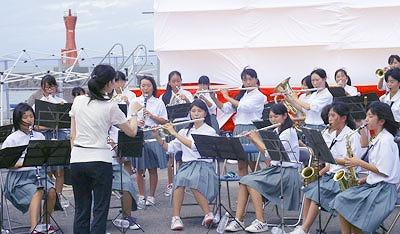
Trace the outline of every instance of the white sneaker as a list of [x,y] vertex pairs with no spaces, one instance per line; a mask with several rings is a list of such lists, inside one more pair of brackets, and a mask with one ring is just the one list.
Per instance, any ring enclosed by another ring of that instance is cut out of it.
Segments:
[[244,223],[243,221],[239,221],[239,220],[235,218],[235,219],[228,223],[229,224],[225,227],[225,231],[231,232],[235,232],[243,230],[242,229],[243,226],[244,228]]
[[292,234],[310,234],[306,232],[305,232],[302,227],[303,226],[298,226],[291,232],[289,233]]
[[137,207],[140,211],[141,210],[146,208],[146,198],[145,200],[144,196],[139,196],[138,199],[137,203]]
[[210,212],[204,216],[202,223],[203,226],[208,227],[212,224],[214,217],[213,213],[211,212]]
[[255,233],[268,231],[268,227],[267,222],[264,223],[260,221],[257,219],[256,219],[251,223],[252,224],[244,229],[248,232]]
[[172,216],[171,225],[171,230],[175,230],[173,231],[179,230],[183,230],[183,223],[180,217],[178,216],[174,216],[173,218]]
[[168,197],[172,195],[173,185],[174,184],[168,184],[164,193],[164,196]]
[[145,203],[146,206],[154,206],[155,204],[155,198],[151,196],[148,196]]

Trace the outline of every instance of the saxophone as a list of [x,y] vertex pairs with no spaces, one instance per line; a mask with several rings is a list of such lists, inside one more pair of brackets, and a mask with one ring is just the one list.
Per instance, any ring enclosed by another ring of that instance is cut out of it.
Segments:
[[303,179],[304,185],[304,187],[308,186],[309,184],[318,179],[319,168],[318,161],[316,157],[313,157],[311,162],[309,166],[304,168],[301,172],[301,175]]
[[[358,185],[358,181],[357,176],[355,170],[355,168],[351,166],[347,168],[347,173],[345,169],[341,169],[334,174],[333,180],[339,182],[340,190],[343,191],[351,187],[357,186]],[[353,151],[352,150],[350,137],[361,129],[367,126],[363,125],[358,128],[346,136],[346,145],[347,157],[352,158],[350,157],[354,157]]]

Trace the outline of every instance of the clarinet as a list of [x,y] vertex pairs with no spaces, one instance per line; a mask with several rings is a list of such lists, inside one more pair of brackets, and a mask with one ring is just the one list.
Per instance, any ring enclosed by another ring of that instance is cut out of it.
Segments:
[[[39,187],[44,187],[41,180],[40,172],[40,168],[36,166],[36,175],[38,182]],[[33,130],[33,126],[35,125],[29,125],[28,130],[29,128],[29,140],[30,140],[34,137]],[[27,153],[27,149],[26,148],[25,154]]]

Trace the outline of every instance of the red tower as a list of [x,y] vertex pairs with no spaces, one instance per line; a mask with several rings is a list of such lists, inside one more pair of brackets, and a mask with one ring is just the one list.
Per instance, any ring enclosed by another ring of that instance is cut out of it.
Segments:
[[75,28],[77,19],[77,15],[73,16],[71,13],[71,9],[68,9],[68,14],[63,17],[66,29],[66,45],[64,49],[61,49],[61,60],[63,65],[67,67],[73,65],[75,60],[77,57],[77,53],[75,39]]

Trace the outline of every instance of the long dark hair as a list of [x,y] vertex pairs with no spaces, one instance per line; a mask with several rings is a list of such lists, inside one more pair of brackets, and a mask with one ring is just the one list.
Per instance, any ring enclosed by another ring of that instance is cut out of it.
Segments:
[[58,85],[54,76],[47,74],[49,75],[45,75],[41,80],[41,86],[44,90],[44,88],[46,84],[48,85],[57,87]]
[[384,78],[387,83],[388,81],[389,76],[398,81],[399,83],[400,81],[400,68],[391,68],[393,69],[389,69],[385,74]]
[[89,102],[93,100],[99,100],[103,101],[105,100],[109,100],[109,98],[105,97],[104,98],[104,93],[102,93],[102,91],[107,84],[108,83],[116,78],[115,77],[116,73],[113,67],[109,65],[100,64],[95,67],[91,74],[91,78],[88,83],[89,95],[90,99]]
[[270,112],[271,112],[277,115],[282,115],[286,114],[287,116],[287,117],[283,123],[278,127],[278,134],[280,134],[287,129],[291,128],[293,126],[293,122],[289,116],[288,113],[288,111],[285,105],[281,103],[276,103],[278,104],[273,104],[270,110]]
[[336,70],[334,75],[335,77],[335,82],[336,80],[336,75],[340,72],[342,72],[347,78],[347,82],[346,84],[350,86],[351,86],[351,79],[347,73],[344,69],[339,69],[337,70]]
[[346,116],[346,124],[349,128],[354,129],[356,129],[356,125],[351,116],[350,112],[350,108],[345,103],[341,102],[332,102],[330,110],[331,110],[338,114],[340,117]]
[[13,124],[14,130],[20,130],[21,128],[21,124],[23,124],[22,118],[25,112],[30,111],[33,113],[34,119],[36,119],[35,113],[32,107],[30,106],[26,103],[20,103],[14,108],[13,113]]
[[310,73],[310,76],[314,75],[312,74],[316,74],[320,77],[325,80],[325,84],[326,88],[329,88],[329,86],[326,80],[327,80],[327,75],[325,70],[320,68],[318,68],[314,70]]
[[388,59],[388,64],[390,65],[395,61],[393,60],[397,60],[400,64],[400,56],[398,55],[390,55]]
[[141,84],[142,79],[143,80],[147,80],[150,81],[153,87],[153,90],[152,95],[155,97],[157,97],[157,86],[155,81],[153,77],[145,75],[141,77],[140,80],[139,84]]
[[377,101],[371,103],[369,107],[368,106],[367,111],[370,110],[372,114],[377,115],[377,116],[379,120],[383,120],[385,121],[383,127],[388,131],[389,131],[394,137],[399,129],[399,125],[395,120],[393,114],[389,105],[385,103]]
[[[259,87],[260,86],[260,82],[257,76],[257,72],[253,69],[251,68],[245,67],[241,73],[241,80],[244,80],[246,77],[246,75],[251,76],[249,77],[257,79],[257,83]],[[238,101],[242,100],[241,99],[247,91],[245,90],[241,90],[238,95],[236,95],[234,99]],[[243,88],[244,88],[244,85],[240,86]]]
[[[210,114],[208,110],[208,108],[204,101],[203,101],[200,99],[195,99],[191,104],[189,110],[190,110],[195,106],[205,111],[206,113],[205,119],[204,122],[210,126],[211,126],[211,119]],[[194,125],[194,123],[190,123],[187,128],[188,129],[187,134],[188,134],[190,130]],[[190,114],[190,111],[189,112]],[[191,116],[190,117],[191,119]]]
[[303,82],[306,84],[307,88],[312,89],[310,88],[314,88],[311,81],[311,75],[308,75],[301,80],[301,84],[303,84]]
[[176,75],[180,77],[182,80],[181,73],[178,71],[173,71],[169,73],[168,78],[168,83],[166,87],[166,91],[162,97],[162,101],[163,101],[165,105],[169,104],[170,98],[171,100],[172,92],[172,88],[169,83],[173,76]]

